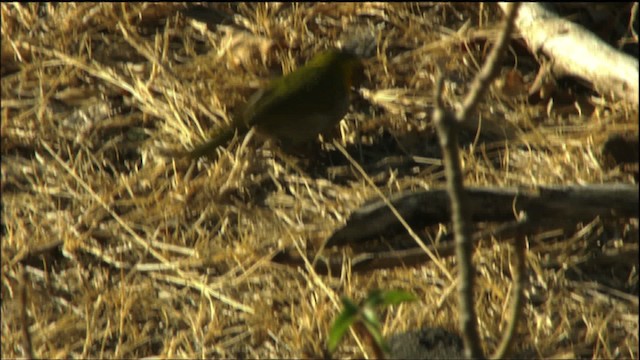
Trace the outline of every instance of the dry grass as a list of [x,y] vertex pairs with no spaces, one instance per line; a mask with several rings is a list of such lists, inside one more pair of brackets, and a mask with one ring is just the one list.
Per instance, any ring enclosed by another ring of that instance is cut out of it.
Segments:
[[[346,166],[344,157],[326,145],[317,157],[305,160],[271,151],[256,138],[236,140],[214,161],[200,161],[196,166],[164,156],[168,149],[187,149],[205,139],[209,130],[228,121],[233,109],[271,76],[291,70],[319,50],[363,33],[376,35],[377,52],[367,63],[363,95],[340,126],[340,139],[386,193],[443,185],[443,173],[437,162],[439,151],[429,117],[434,64],[442,63],[450,80],[445,98],[454,101],[477,70],[486,52],[485,38],[493,39],[501,15],[494,5],[462,4],[255,4],[211,5],[223,15],[208,27],[176,15],[184,4],[2,4],[2,357],[25,356],[21,310],[26,307],[34,355],[41,357],[299,358],[321,356],[329,328],[338,311],[340,295],[360,299],[372,288],[410,290],[422,300],[391,309],[383,316],[385,334],[426,326],[457,327],[453,259],[444,259],[446,273],[433,264],[353,275],[347,268],[340,278],[322,277],[308,271],[271,264],[270,257],[283,247],[313,248],[344,222],[350,211],[377,195],[355,171],[333,172]],[[604,250],[629,249],[637,257],[637,219],[608,223],[595,219],[591,223],[569,225],[530,237],[526,307],[515,348],[546,357],[638,358],[638,267],[619,254],[610,262],[594,262],[591,256]],[[462,151],[467,184],[491,186],[620,182],[635,183],[632,173],[601,166],[600,149],[609,134],[638,133],[637,110],[594,98],[588,111],[528,104],[520,97],[504,97],[495,87],[479,108],[483,121],[510,125],[518,130],[506,141],[463,133],[472,143]],[[492,350],[503,327],[510,283],[510,248],[489,238],[477,249],[479,330]],[[418,155],[423,163],[400,164],[396,169],[374,165],[384,157]],[[361,344],[351,336],[340,348],[339,357],[363,357]],[[29,275],[27,304],[20,302],[21,268]],[[533,72],[533,60],[519,59],[519,71]],[[49,243],[53,248],[32,254]],[[468,20],[468,30],[458,32]]]

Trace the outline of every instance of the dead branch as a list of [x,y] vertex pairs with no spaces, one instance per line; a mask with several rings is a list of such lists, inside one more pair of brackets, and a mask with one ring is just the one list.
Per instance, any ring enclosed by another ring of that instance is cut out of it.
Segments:
[[[497,222],[514,221],[516,212],[525,211],[531,221],[545,221],[559,220],[564,222],[571,221],[589,220],[599,216],[603,218],[619,218],[638,217],[638,185],[618,184],[602,184],[583,186],[551,186],[526,189],[522,188],[465,188],[468,199],[468,206],[474,222],[493,221]],[[378,201],[368,204],[353,212],[344,226],[336,231],[327,241],[327,246],[355,244],[399,228],[399,222],[383,201]],[[445,188],[424,191],[399,193],[389,200],[411,227],[422,227],[449,221],[451,209]]]
[[[581,26],[561,18],[537,3],[524,3],[521,8],[516,19],[516,25],[532,52],[537,55],[544,55],[551,63],[551,71],[555,77],[574,76],[590,83],[602,95],[621,99],[628,102],[637,107],[639,103],[639,70],[638,59],[618,51]],[[499,4],[505,12],[508,3],[504,2]]]

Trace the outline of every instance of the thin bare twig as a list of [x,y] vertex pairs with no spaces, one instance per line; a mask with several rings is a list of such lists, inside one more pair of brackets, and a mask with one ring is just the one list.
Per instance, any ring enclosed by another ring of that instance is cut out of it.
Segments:
[[473,300],[474,270],[472,262],[471,217],[464,190],[458,145],[458,135],[456,118],[452,112],[444,108],[441,96],[443,85],[443,76],[439,74],[436,86],[436,105],[433,118],[439,136],[440,144],[443,150],[447,188],[451,204],[451,215],[455,237],[456,252],[459,270],[458,294],[460,311],[459,315],[462,335],[465,346],[465,357],[470,358],[484,358],[477,327],[477,319]]
[[20,298],[21,306],[20,306],[23,337],[23,346],[26,359],[34,359],[34,355],[33,351],[31,334],[29,330],[29,326],[27,310],[28,304],[28,294],[27,285],[29,281],[28,275],[26,271],[23,266],[22,271],[21,285],[20,292]]
[[513,284],[510,305],[510,313],[508,317],[508,324],[501,340],[500,344],[492,356],[491,359],[503,359],[508,357],[510,353],[518,323],[522,315],[523,305],[523,298],[525,277],[526,265],[526,239],[525,234],[528,224],[528,219],[525,213],[517,222],[518,232],[515,238],[514,248],[515,252],[515,264],[512,275],[513,279]]
[[491,82],[495,78],[500,60],[508,42],[513,26],[514,19],[517,12],[518,4],[513,4],[507,14],[504,27],[498,40],[488,57],[480,72],[476,75],[469,92],[458,111],[454,113],[444,107],[442,98],[443,80],[442,74],[439,74],[435,89],[435,108],[433,112],[433,120],[435,124],[443,153],[447,183],[447,188],[451,203],[452,220],[455,236],[456,251],[459,269],[458,297],[459,297],[461,331],[465,346],[465,357],[470,358],[484,358],[483,352],[477,327],[477,319],[473,301],[474,269],[472,262],[472,251],[471,216],[464,189],[458,145],[458,136],[457,127],[462,123],[467,121],[467,117],[472,113]]

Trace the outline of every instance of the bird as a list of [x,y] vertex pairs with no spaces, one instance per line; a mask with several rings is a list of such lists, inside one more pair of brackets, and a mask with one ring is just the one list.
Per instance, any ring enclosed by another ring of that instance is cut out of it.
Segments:
[[363,75],[363,63],[359,56],[348,50],[335,48],[330,48],[315,55],[305,64],[294,71],[271,81],[268,85],[253,94],[232,119],[231,125],[217,130],[212,138],[187,153],[189,158],[196,159],[205,156],[211,157],[218,147],[226,145],[236,134],[243,135],[253,128],[258,133],[277,140],[288,147],[292,147],[315,140],[318,134],[325,132],[337,124],[348,111],[351,95],[351,88],[359,86]]

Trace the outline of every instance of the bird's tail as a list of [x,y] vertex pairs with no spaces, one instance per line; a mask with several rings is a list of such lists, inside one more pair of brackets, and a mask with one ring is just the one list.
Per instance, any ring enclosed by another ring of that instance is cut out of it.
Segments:
[[191,159],[197,159],[203,156],[213,157],[215,155],[215,151],[218,147],[223,145],[230,141],[235,135],[237,129],[233,127],[229,127],[222,130],[215,134],[213,138],[206,142],[196,147],[191,151],[186,154]]

